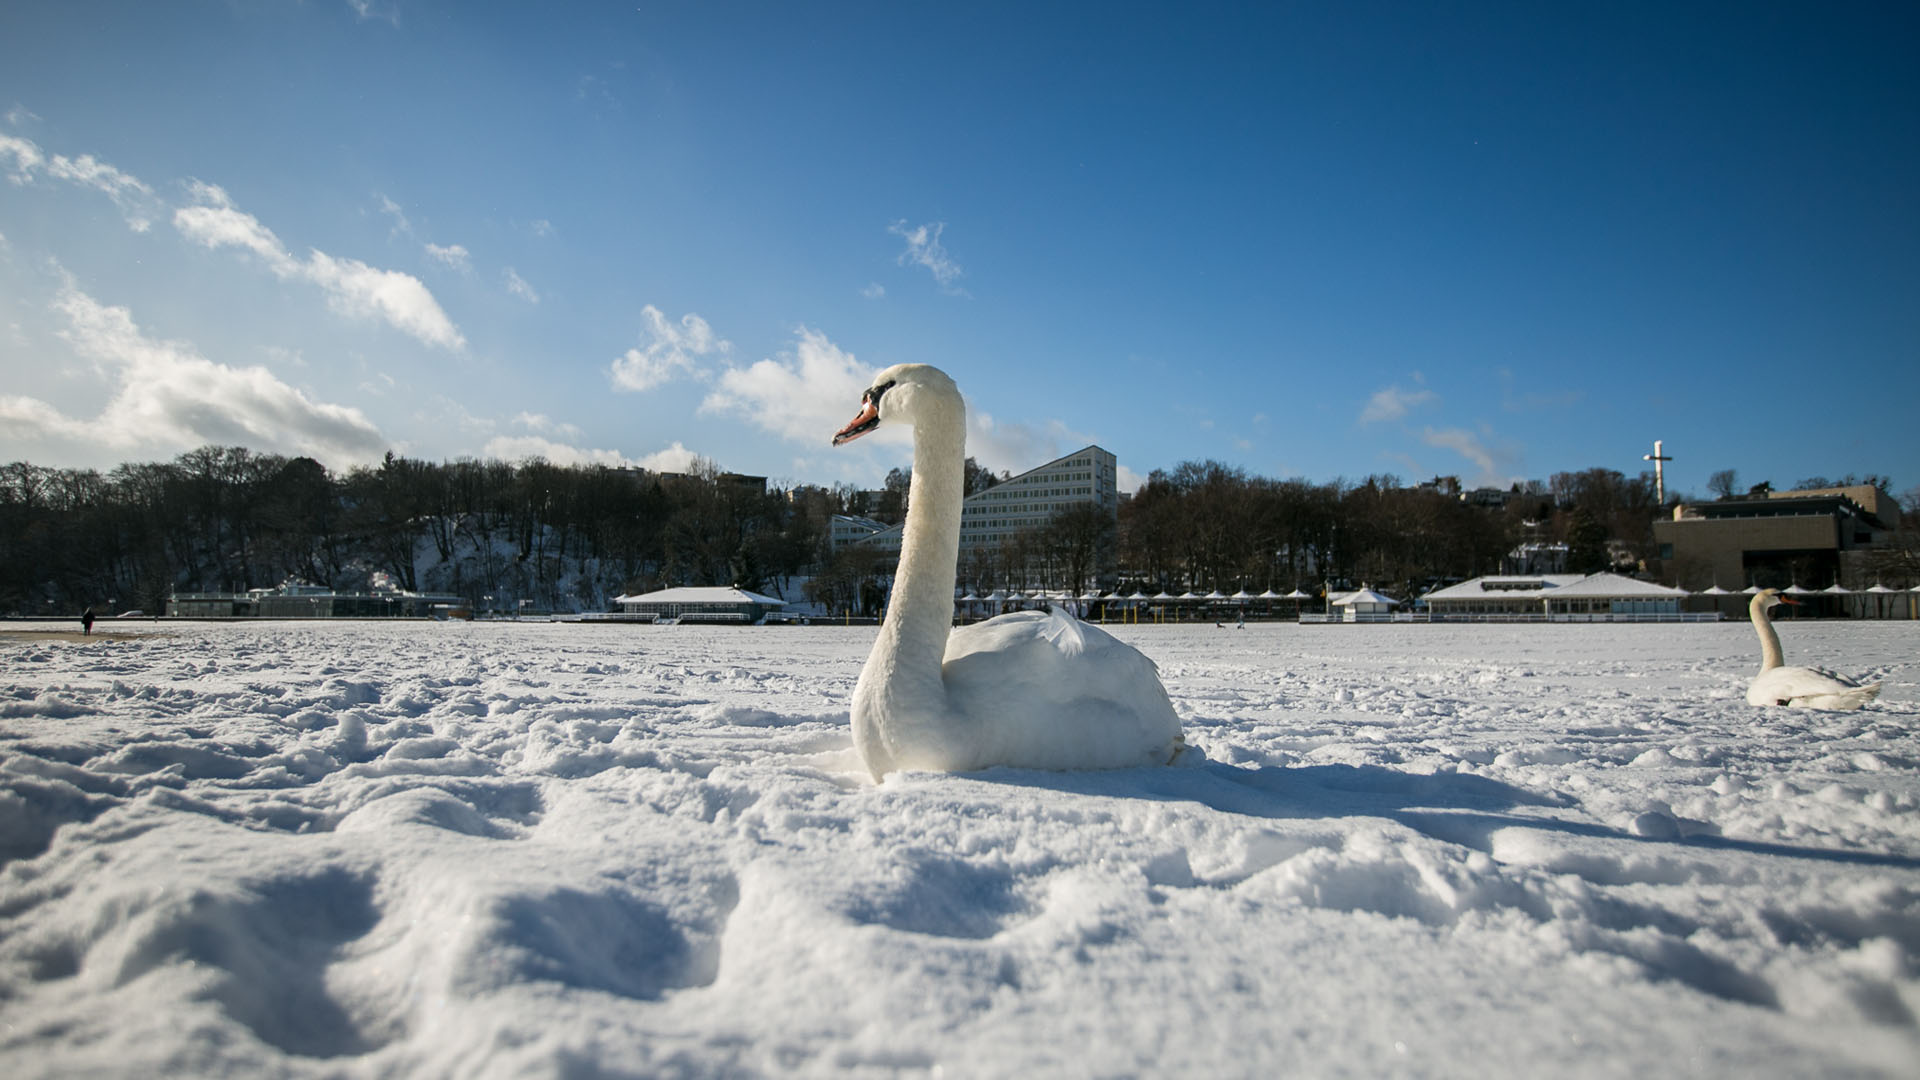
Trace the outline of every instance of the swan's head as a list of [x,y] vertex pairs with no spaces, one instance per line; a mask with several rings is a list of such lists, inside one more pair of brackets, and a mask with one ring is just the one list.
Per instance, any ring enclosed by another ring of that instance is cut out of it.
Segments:
[[833,437],[832,444],[837,446],[856,439],[883,424],[910,423],[939,409],[964,409],[961,395],[951,378],[937,368],[922,364],[904,364],[890,367],[878,373],[863,395],[860,413]]
[[1783,595],[1778,588],[1767,588],[1756,594],[1753,604],[1763,611],[1769,610],[1782,603],[1796,605],[1798,601],[1788,596]]

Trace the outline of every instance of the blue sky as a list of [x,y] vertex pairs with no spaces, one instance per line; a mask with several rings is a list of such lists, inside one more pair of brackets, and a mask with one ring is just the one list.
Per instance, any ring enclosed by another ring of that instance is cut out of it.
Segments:
[[909,454],[898,438],[828,447],[872,371],[895,362],[932,362],[953,374],[971,400],[971,451],[994,468],[1019,470],[1095,441],[1132,473],[1212,457],[1273,477],[1456,476],[1493,484],[1602,465],[1637,474],[1654,438],[1667,440],[1670,488],[1702,493],[1712,471],[1736,468],[1743,483],[1870,471],[1920,485],[1920,64],[1920,9],[1911,5],[1625,4],[1000,5],[629,3],[525,5],[426,0],[16,0],[0,17],[0,460],[106,467],[219,441],[350,465],[385,453],[683,465],[691,455],[788,481],[872,484]]

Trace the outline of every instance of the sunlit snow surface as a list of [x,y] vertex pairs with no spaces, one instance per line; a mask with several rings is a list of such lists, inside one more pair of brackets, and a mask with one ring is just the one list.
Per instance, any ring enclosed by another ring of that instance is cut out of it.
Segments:
[[1113,627],[1156,660],[1206,766],[1102,773],[907,774],[872,785],[849,750],[847,703],[874,630],[480,624],[110,623],[90,642],[0,630],[0,1075],[314,1076],[875,1075],[1434,1076],[1911,1075],[1920,1070],[1920,623],[1783,625],[1788,659],[1888,680],[1882,700],[1861,713],[1755,710],[1741,699],[1759,651],[1749,626]]

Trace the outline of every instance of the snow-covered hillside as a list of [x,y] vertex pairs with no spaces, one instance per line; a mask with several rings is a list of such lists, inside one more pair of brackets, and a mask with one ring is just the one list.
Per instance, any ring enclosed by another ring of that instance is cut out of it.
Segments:
[[1913,1075],[1920,1058],[1920,624],[1786,625],[1788,657],[1889,679],[1881,702],[1851,714],[1751,709],[1741,698],[1758,650],[1746,625],[1113,627],[1155,659],[1207,766],[1100,773],[907,774],[872,785],[849,751],[847,703],[873,628],[715,628],[516,624],[104,624],[96,638],[0,631],[0,1049],[6,1076],[1182,1075],[1227,1076]]

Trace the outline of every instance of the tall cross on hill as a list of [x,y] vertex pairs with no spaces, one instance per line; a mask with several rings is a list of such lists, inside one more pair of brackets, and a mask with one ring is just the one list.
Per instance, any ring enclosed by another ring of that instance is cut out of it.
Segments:
[[1656,486],[1657,501],[1660,506],[1665,506],[1664,489],[1664,477],[1663,464],[1674,459],[1663,454],[1663,440],[1655,440],[1652,455],[1643,455],[1643,460],[1655,462]]

